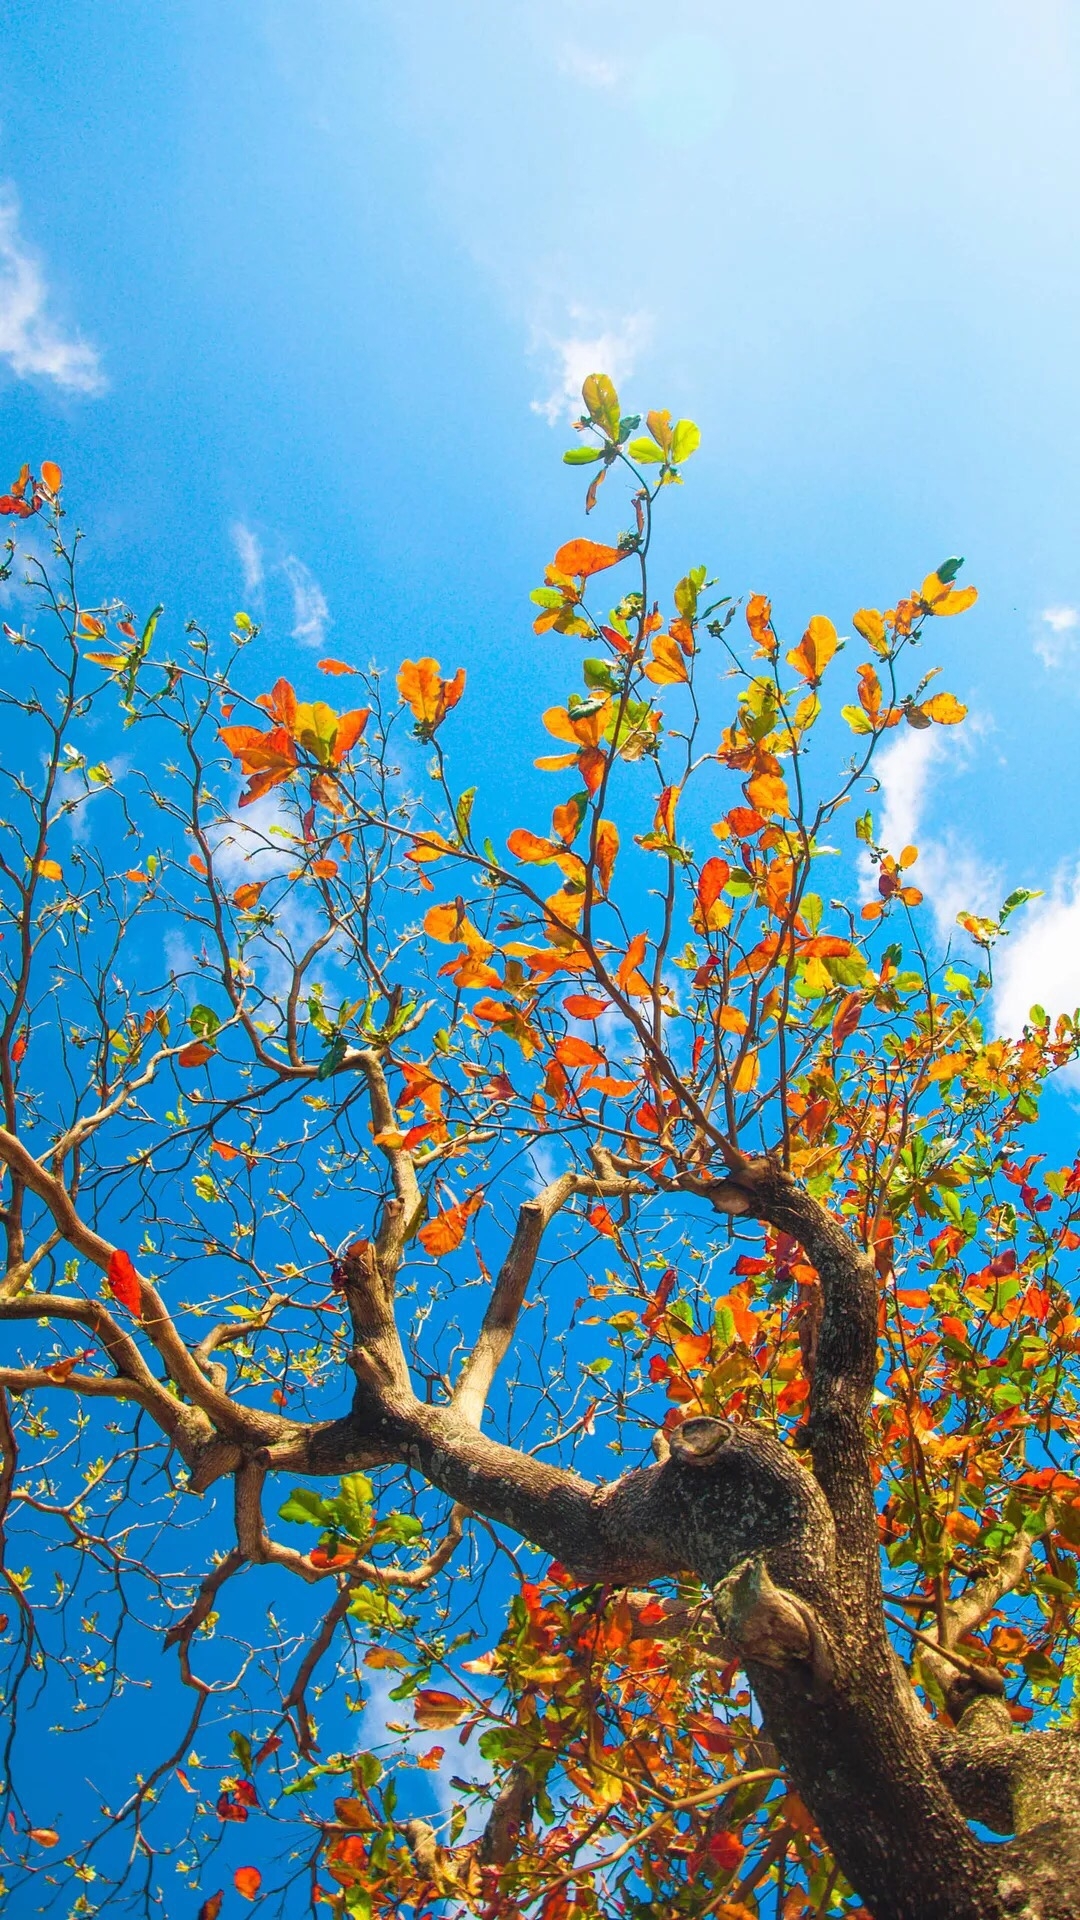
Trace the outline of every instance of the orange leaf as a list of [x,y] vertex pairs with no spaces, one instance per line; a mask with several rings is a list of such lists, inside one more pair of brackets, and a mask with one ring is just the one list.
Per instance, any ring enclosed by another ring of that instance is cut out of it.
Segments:
[[716,855],[705,862],[699,877],[696,891],[698,904],[706,921],[710,910],[719,899],[730,877],[729,863]]
[[645,667],[645,678],[658,685],[685,683],[689,677],[683,657],[675,640],[668,634],[657,634],[651,644],[652,661]]
[[253,1866],[239,1867],[234,1873],[234,1886],[240,1895],[250,1901],[255,1899],[260,1889],[262,1882],[262,1876],[260,1870]]
[[49,1379],[56,1384],[63,1384],[69,1377],[74,1370],[78,1363],[79,1356],[70,1356],[55,1362],[47,1367],[45,1371]]
[[759,1067],[758,1053],[752,1049],[744,1057],[739,1065],[734,1078],[734,1091],[739,1093],[751,1091],[757,1083]]
[[328,675],[336,676],[357,674],[360,670],[332,658],[326,658],[317,662],[318,670]]
[[583,994],[570,994],[563,1000],[563,1007],[573,1018],[581,1020],[596,1020],[612,1005],[610,1001],[592,998]]
[[50,494],[54,496],[59,493],[62,486],[62,471],[56,463],[50,460],[46,460],[41,463],[40,477],[43,484]]
[[79,625],[84,632],[96,638],[104,638],[107,630],[104,623],[96,616],[83,612],[79,617]]
[[56,1830],[46,1827],[30,1828],[29,1833],[29,1838],[39,1845],[48,1848],[58,1845],[59,1835]]
[[604,1056],[596,1047],[574,1035],[569,1035],[559,1040],[554,1050],[555,1058],[565,1067],[593,1066],[603,1064]]
[[439,1745],[430,1748],[427,1753],[417,1758],[418,1767],[425,1770],[437,1770],[445,1755],[445,1748]]
[[247,911],[254,907],[260,897],[264,883],[249,882],[241,884],[234,892],[232,896],[232,903],[242,911]]
[[190,1043],[181,1050],[177,1057],[177,1064],[184,1068],[194,1068],[204,1064],[213,1056],[214,1048],[204,1041],[198,1040]]
[[638,970],[645,957],[647,948],[647,935],[641,932],[632,939],[617,971],[618,984],[623,991],[634,994],[646,994],[651,992],[647,982]]
[[313,861],[311,869],[312,873],[319,878],[331,878],[337,875],[339,869],[337,860],[323,857]]
[[107,1270],[107,1279],[113,1297],[135,1317],[139,1317],[141,1310],[141,1290],[138,1276],[129,1255],[123,1249],[115,1249],[110,1257]]
[[332,765],[338,766],[363,734],[372,709],[366,708],[350,711],[338,718],[331,754]]
[[243,1157],[240,1149],[228,1143],[221,1141],[213,1141],[211,1150],[228,1162]]
[[565,575],[580,578],[587,578],[618,563],[626,557],[623,550],[604,545],[585,539],[575,539],[563,545],[557,552],[554,559],[554,567]]
[[519,861],[527,863],[545,863],[558,857],[562,849],[557,843],[522,828],[512,830],[506,842],[509,849]]
[[765,814],[778,814],[785,817],[790,815],[790,803],[786,782],[781,774],[763,772],[754,775],[745,785],[746,795],[755,811]]
[[616,859],[619,847],[619,835],[617,827],[613,821],[601,819],[598,826],[596,840],[596,853],[597,875],[601,889],[606,898],[609,893]]
[[826,616],[814,615],[798,647],[787,654],[787,660],[811,686],[816,686],[837,650],[839,642],[833,623]]
[[748,601],[745,612],[748,628],[759,649],[760,653],[766,656],[775,654],[777,643],[771,624],[771,603],[765,595],[753,594]]
[[414,1695],[413,1708],[416,1725],[423,1730],[440,1730],[455,1725],[468,1716],[471,1711],[469,1702],[446,1691],[435,1689],[421,1689]]
[[427,656],[416,662],[404,660],[397,676],[397,687],[402,699],[408,704],[420,729],[429,734],[433,733],[447,713],[460,700],[465,684],[465,670],[460,668],[451,682],[444,681],[440,675],[439,664],[433,657]]
[[419,1231],[418,1237],[426,1252],[436,1259],[456,1249],[462,1243],[469,1217],[482,1206],[483,1192],[478,1188],[466,1201],[454,1204],[440,1212]]
[[145,885],[149,885],[149,876],[140,869],[130,869],[125,872],[125,878],[133,884]]
[[218,1920],[221,1910],[223,1899],[223,1891],[219,1891],[202,1902],[197,1920]]
[[24,1031],[15,1040],[11,1048],[11,1058],[13,1063],[17,1065],[22,1061],[27,1051],[29,1035]]
[[617,1232],[616,1224],[607,1206],[602,1203],[598,1203],[589,1211],[588,1220],[596,1232],[606,1237],[616,1238]]

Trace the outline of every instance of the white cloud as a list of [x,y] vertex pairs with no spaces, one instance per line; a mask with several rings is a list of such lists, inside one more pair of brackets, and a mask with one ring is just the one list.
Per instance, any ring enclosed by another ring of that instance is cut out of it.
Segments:
[[48,313],[48,289],[40,261],[27,249],[20,235],[18,202],[10,189],[0,188],[0,355],[19,378],[42,377],[69,391],[93,395],[103,393],[107,384],[101,370],[97,350],[88,342],[68,335]]
[[918,846],[919,858],[909,877],[922,891],[933,914],[938,940],[944,945],[957,936],[956,917],[961,910],[981,914],[997,909],[1001,876],[951,829],[939,837],[923,831],[928,800],[936,776],[953,768],[969,756],[973,739],[978,737],[979,725],[970,723],[967,741],[937,728],[916,731],[904,726],[875,767],[883,802],[874,835],[880,844],[897,857],[908,845]]
[[559,72],[580,84],[594,88],[608,89],[615,86],[619,78],[619,70],[611,60],[590,52],[576,44],[566,43],[558,51],[556,59]]
[[326,628],[330,621],[329,607],[321,587],[306,565],[294,555],[289,555],[282,563],[282,569],[289,581],[292,590],[294,624],[291,636],[306,646],[317,648],[324,644]]
[[241,521],[233,522],[230,532],[241,565],[245,593],[249,596],[256,596],[261,588],[264,576],[263,558],[260,543],[255,533]]
[[630,314],[617,323],[602,323],[583,309],[574,306],[568,313],[573,332],[562,338],[540,328],[534,330],[533,349],[555,363],[555,382],[545,399],[532,401],[532,408],[553,426],[563,419],[576,417],[581,411],[581,386],[589,373],[605,372],[618,386],[634,372],[638,354],[647,346],[650,332],[649,317],[642,313]]
[[1033,1005],[1043,1006],[1052,1017],[1062,1012],[1074,1013],[1080,1005],[1080,864],[1060,874],[1048,896],[1023,908],[1018,915],[1009,938],[1001,942],[995,951],[995,1027],[1000,1034],[1018,1037]]
[[1037,655],[1048,670],[1054,670],[1062,666],[1067,658],[1075,651],[1077,642],[1076,630],[1080,625],[1080,608],[1068,605],[1054,605],[1043,610],[1033,645]]

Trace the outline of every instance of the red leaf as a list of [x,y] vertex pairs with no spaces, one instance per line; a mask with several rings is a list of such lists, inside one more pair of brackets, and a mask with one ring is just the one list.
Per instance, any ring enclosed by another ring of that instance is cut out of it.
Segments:
[[129,1255],[123,1249],[115,1249],[110,1257],[107,1273],[108,1282],[114,1298],[135,1317],[139,1317],[141,1310],[141,1290],[138,1276]]
[[214,1049],[204,1041],[194,1041],[181,1050],[177,1057],[177,1064],[184,1068],[194,1068],[204,1064],[212,1057]]
[[219,1891],[203,1902],[199,1910],[198,1920],[218,1920],[221,1910],[223,1899],[223,1891]]
[[228,1793],[223,1792],[216,1803],[216,1811],[220,1820],[225,1821],[243,1823],[248,1819],[248,1812],[246,1807],[234,1801]]
[[14,1064],[19,1064],[25,1056],[28,1045],[28,1035],[24,1032],[17,1037],[11,1048],[11,1059]]
[[331,676],[350,675],[358,673],[359,669],[332,658],[325,658],[317,662],[317,667],[320,672]]
[[832,1037],[834,1046],[839,1047],[857,1028],[861,1018],[862,1008],[861,997],[855,993],[850,993],[842,1000],[832,1022]]

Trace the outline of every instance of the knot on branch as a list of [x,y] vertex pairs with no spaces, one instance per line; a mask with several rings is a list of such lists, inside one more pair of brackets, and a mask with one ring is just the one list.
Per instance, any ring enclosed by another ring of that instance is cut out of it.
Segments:
[[691,1467],[703,1467],[710,1464],[715,1455],[732,1437],[733,1429],[728,1422],[709,1416],[695,1416],[686,1420],[667,1437],[670,1455],[681,1464]]
[[773,1584],[762,1555],[742,1561],[713,1591],[714,1612],[724,1638],[742,1658],[777,1670],[801,1664],[808,1669],[813,1692],[820,1694],[826,1690],[833,1677],[833,1664],[820,1626],[813,1612],[797,1596]]

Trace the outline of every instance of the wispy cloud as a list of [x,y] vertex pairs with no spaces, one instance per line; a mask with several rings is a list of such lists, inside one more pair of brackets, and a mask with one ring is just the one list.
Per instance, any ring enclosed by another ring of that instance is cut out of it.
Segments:
[[951,829],[939,836],[925,831],[925,816],[936,776],[960,765],[970,754],[978,729],[976,724],[965,741],[939,729],[917,731],[904,727],[875,767],[883,801],[876,831],[878,841],[897,857],[906,846],[917,845],[920,859],[910,878],[923,892],[934,918],[937,937],[943,945],[956,936],[956,916],[961,911],[984,913],[999,904],[1000,875],[977,855],[976,851]]
[[291,636],[307,647],[317,648],[324,644],[326,629],[330,621],[329,607],[321,587],[307,566],[294,555],[289,555],[281,564],[292,591],[294,624]]
[[556,64],[559,72],[568,78],[588,87],[606,89],[614,87],[619,79],[619,69],[610,58],[589,51],[576,43],[563,43],[556,55]]
[[1053,605],[1043,610],[1033,643],[1035,652],[1046,668],[1051,671],[1060,668],[1076,649],[1080,622],[1080,609],[1071,605]]
[[67,333],[49,313],[49,292],[41,262],[26,245],[20,233],[18,202],[10,188],[0,188],[0,354],[18,378],[43,378],[68,391],[92,395],[103,393],[107,384],[101,369],[98,352],[90,343]]
[[534,329],[533,350],[555,367],[554,383],[545,398],[532,401],[532,408],[553,425],[580,412],[582,383],[589,373],[606,372],[617,386],[634,372],[638,356],[649,343],[650,319],[643,313],[630,314],[619,321],[604,323],[583,308],[573,307],[568,311],[571,330],[564,337],[538,327]]
[[235,521],[230,530],[232,539],[241,566],[245,593],[252,598],[258,594],[264,580],[264,570],[261,546],[256,534],[241,521]]

